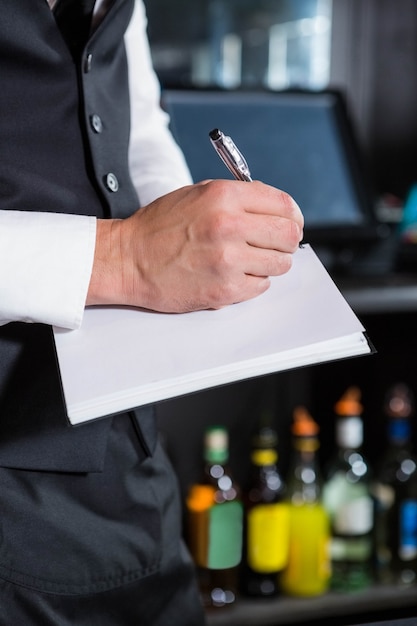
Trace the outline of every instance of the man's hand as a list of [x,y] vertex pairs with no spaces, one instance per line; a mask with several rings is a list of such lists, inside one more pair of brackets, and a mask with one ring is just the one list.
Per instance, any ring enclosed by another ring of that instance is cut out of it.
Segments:
[[162,197],[123,220],[98,220],[95,257],[87,304],[122,304],[136,306],[163,312],[182,312],[221,307],[257,296],[269,287],[269,276],[281,275],[291,268],[292,256],[303,236],[303,219],[300,209],[288,194],[257,181],[250,183],[236,181],[214,180],[182,188]]

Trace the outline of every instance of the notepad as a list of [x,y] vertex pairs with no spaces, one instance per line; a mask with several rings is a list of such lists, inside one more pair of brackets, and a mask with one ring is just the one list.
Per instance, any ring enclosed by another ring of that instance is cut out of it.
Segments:
[[77,424],[152,403],[221,385],[272,373],[333,360],[369,354],[373,351],[363,326],[310,246],[305,244],[294,254],[292,267],[286,275],[271,278],[271,287],[259,297],[217,310],[209,310],[178,314],[166,314],[128,307],[91,307],[86,309],[81,327],[76,330],[53,329],[57,356],[68,417],[71,424]]

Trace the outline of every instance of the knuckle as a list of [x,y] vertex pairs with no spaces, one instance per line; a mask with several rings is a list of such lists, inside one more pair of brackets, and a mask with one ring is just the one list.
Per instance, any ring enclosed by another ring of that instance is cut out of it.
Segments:
[[231,282],[227,281],[219,281],[212,290],[210,296],[210,300],[212,308],[221,308],[230,304],[235,301],[235,290],[234,286]]
[[292,196],[287,193],[283,191],[280,191],[281,197],[281,202],[283,211],[283,215],[289,219],[293,220],[302,228],[304,221],[303,215],[299,206]]
[[273,224],[275,228],[271,232],[271,236],[273,232],[273,241],[271,238],[271,244],[277,251],[286,252],[295,252],[299,244],[302,237],[302,230],[296,222],[287,218],[280,217]]
[[231,187],[231,181],[219,179],[210,182],[205,185],[205,192],[211,195],[211,199],[212,205],[217,206],[226,206],[230,203],[232,190]]
[[217,276],[222,280],[225,281],[230,273],[234,269],[235,261],[234,255],[231,247],[223,244],[220,244],[213,249],[211,266],[214,273]]
[[[213,211],[208,222],[208,235],[211,241],[219,241],[221,243],[230,240],[239,227],[239,221],[236,215],[226,210],[220,210],[222,209]],[[227,250],[223,249],[223,254],[227,255]]]

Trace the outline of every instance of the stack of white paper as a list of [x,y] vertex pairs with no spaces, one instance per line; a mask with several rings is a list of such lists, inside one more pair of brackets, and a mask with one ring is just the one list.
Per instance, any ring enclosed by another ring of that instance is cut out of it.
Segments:
[[216,311],[203,311],[181,314],[166,314],[125,307],[93,307],[86,309],[81,329],[70,331],[54,328],[55,343],[69,421],[74,424],[127,410],[138,406],[239,380],[321,362],[370,353],[371,348],[364,333],[364,328],[309,245],[305,245],[296,252],[291,270],[283,276],[272,278],[270,289],[257,298]]

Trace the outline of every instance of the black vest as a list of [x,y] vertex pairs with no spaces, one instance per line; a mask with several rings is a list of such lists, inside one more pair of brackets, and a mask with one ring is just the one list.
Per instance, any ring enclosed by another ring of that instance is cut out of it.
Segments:
[[[140,205],[129,176],[127,156],[129,136],[129,97],[127,83],[127,69],[123,36],[133,10],[134,0],[114,0],[110,10],[89,40],[79,61],[74,61],[45,0],[2,0],[0,30],[0,209],[8,209],[85,214],[101,217],[126,217]],[[69,426],[64,407],[50,326],[36,324],[12,323],[0,328],[0,466],[63,471],[99,471],[102,466],[111,417],[78,427]],[[149,411],[144,410],[138,420],[148,424],[149,448],[155,435]]]

